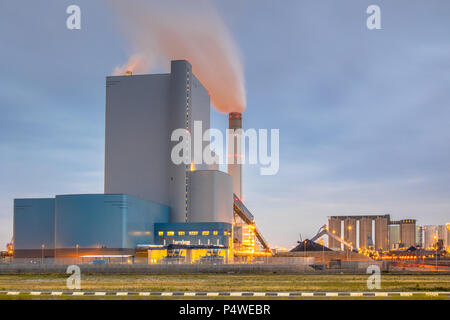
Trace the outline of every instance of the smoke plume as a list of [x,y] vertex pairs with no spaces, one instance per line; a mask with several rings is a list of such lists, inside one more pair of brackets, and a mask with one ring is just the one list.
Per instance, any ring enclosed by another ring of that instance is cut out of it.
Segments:
[[239,52],[226,27],[215,8],[210,4],[209,0],[145,0],[124,1],[120,0],[107,0],[117,14],[124,33],[131,45],[130,59],[123,65],[115,68],[115,74],[124,74],[127,70],[136,73],[145,73],[162,66],[167,66],[170,60],[176,60],[187,59],[192,65],[194,73],[211,94],[212,104],[222,113],[241,112],[245,109],[246,103],[243,66]]

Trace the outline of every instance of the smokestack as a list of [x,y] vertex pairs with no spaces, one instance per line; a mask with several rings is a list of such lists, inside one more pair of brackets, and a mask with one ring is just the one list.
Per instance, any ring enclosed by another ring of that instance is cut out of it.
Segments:
[[240,199],[242,199],[242,166],[241,162],[242,158],[242,114],[238,112],[230,112],[229,115],[229,130],[240,130],[234,134],[229,136],[228,160],[228,174],[232,175],[233,181],[233,191],[236,196]]

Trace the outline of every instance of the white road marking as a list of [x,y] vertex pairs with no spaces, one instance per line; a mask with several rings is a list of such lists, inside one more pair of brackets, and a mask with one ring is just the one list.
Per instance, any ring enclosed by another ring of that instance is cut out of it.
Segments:
[[36,296],[41,295],[41,292],[30,292],[30,295]]
[[62,292],[51,292],[51,295],[62,295]]
[[253,296],[264,296],[267,294],[264,292],[254,292]]
[[402,292],[401,291],[400,296],[411,296],[414,295],[410,292]]
[[277,296],[282,296],[286,297],[287,295],[287,297],[291,295],[290,294],[289,292],[278,292]]
[[165,296],[171,296],[174,294],[171,292],[162,292],[162,294],[160,295]]
[[128,292],[116,292],[116,295],[119,296],[127,296],[128,294]]
[[242,296],[242,292],[232,292],[231,291],[230,296]]
[[97,296],[105,296],[106,294],[106,292],[95,292],[94,295]]
[[8,294],[6,295],[18,295],[21,293],[19,292],[14,292],[10,291],[6,293]]
[[350,296],[358,297],[363,296],[363,293],[359,292],[352,292],[351,291]]
[[194,296],[197,294],[194,292],[186,292],[185,291],[184,296]]
[[308,297],[313,297],[314,295],[314,293],[312,292],[303,292],[302,291],[301,296]]
[[375,292],[375,296],[378,297],[387,297],[388,295],[388,293],[384,292]]
[[329,297],[337,297],[338,295],[338,293],[336,292],[326,292],[326,296]]
[[142,296],[150,296],[150,292],[140,292],[139,295]]
[[220,294],[217,292],[209,292],[208,291],[207,296],[217,296]]

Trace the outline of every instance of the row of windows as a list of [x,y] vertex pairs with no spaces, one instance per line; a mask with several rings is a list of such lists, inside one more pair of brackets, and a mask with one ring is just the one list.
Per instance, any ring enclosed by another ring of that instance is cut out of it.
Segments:
[[[186,106],[186,130],[189,131],[189,101],[190,91],[189,93],[190,87],[190,72],[188,68],[186,76],[186,93],[187,97]],[[188,179],[189,181],[188,175],[189,167],[190,166],[186,165],[185,180],[186,185],[185,206],[185,219],[187,222],[188,210]],[[169,236],[174,236],[174,232],[172,231],[168,231],[167,234]],[[178,235],[185,235],[185,231],[180,231],[179,230]],[[164,234],[160,234],[161,236]],[[159,232],[162,233],[164,232]]]
[[[169,231],[163,232],[165,231],[159,231],[158,234],[160,236],[165,236],[163,235],[170,236],[175,236],[175,234],[176,232],[178,236],[182,236],[186,235],[186,231],[179,231],[177,232],[173,231]],[[201,231],[201,235],[206,236],[210,235],[211,234],[216,236],[219,235],[219,231],[215,230],[213,231]],[[196,236],[199,235],[199,231],[187,231],[188,235],[192,236]],[[224,235],[228,235],[228,231],[224,231]]]

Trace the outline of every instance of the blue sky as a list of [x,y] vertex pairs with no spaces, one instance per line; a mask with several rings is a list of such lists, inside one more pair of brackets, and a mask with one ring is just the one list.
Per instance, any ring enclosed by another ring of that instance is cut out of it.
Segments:
[[[214,2],[238,46],[243,57],[247,95],[247,108],[244,114],[244,127],[280,129],[280,170],[277,176],[260,176],[258,167],[246,167],[244,173],[244,198],[264,235],[272,245],[290,247],[297,241],[299,233],[310,238],[330,215],[388,213],[394,218],[415,218],[422,224],[441,224],[450,221],[450,3],[446,1],[366,1],[232,0]],[[10,240],[12,233],[13,199],[21,197],[44,197],[67,193],[99,193],[103,192],[105,77],[128,59],[129,45],[118,28],[116,18],[101,1],[17,1],[3,1],[0,5],[0,189],[0,246]],[[66,7],[76,3],[82,8],[82,29],[76,32],[66,29]],[[366,27],[366,7],[371,4],[381,5],[382,30],[369,31]],[[227,121],[223,114],[213,113],[213,126],[224,129]]]

